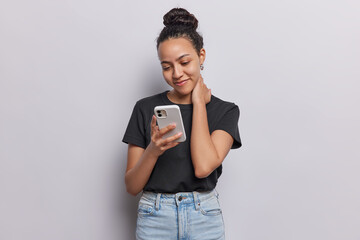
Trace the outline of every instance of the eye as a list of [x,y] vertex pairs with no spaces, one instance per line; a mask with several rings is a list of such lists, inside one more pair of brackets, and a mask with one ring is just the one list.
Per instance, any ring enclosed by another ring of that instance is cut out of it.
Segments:
[[170,67],[162,67],[163,71],[166,71],[170,69]]
[[187,65],[189,62],[190,61],[186,62],[182,62],[181,64],[183,65]]

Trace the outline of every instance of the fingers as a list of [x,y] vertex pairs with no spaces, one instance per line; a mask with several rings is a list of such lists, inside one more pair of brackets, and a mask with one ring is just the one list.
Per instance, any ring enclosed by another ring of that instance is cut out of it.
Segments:
[[160,127],[156,125],[156,117],[157,116],[153,115],[151,121],[151,141],[149,145],[151,150],[152,151],[159,156],[165,151],[178,145],[181,142],[176,142],[176,140],[180,138],[182,135],[182,133],[178,133],[169,137],[165,138],[163,138],[164,134],[165,134],[176,128],[176,124],[171,124],[161,129],[158,128]]
[[200,75],[199,80],[203,81],[203,78],[201,74]]
[[159,136],[158,135],[153,143],[155,143],[154,144],[160,152],[160,155],[165,151],[173,147],[177,146],[180,142],[176,142],[176,140],[180,138],[182,134],[181,132],[165,139],[159,138],[158,138]]
[[154,141],[157,141],[157,139],[161,140],[161,143],[159,144],[166,144],[177,139],[181,137],[182,133],[179,133],[175,134],[172,136],[165,139],[162,139],[163,136],[167,133],[171,131],[176,128],[176,124],[174,123],[175,124],[170,124],[167,126],[159,130],[159,127],[157,126],[152,125],[152,131],[153,131],[152,135],[154,139]]
[[152,135],[158,132],[158,126],[156,124],[156,116],[154,115],[152,116],[151,125],[151,133]]
[[178,145],[180,142],[171,142],[167,144],[162,147],[162,150],[165,151]]
[[180,138],[182,134],[181,132],[179,133],[178,133],[172,136],[165,139],[164,138],[161,144],[161,150],[165,151],[166,150],[175,146],[179,144],[181,142],[176,142],[176,140]]
[[204,81],[203,77],[202,76],[201,74],[199,80],[200,85],[206,89],[207,91],[208,89],[208,88]]
[[211,89],[207,87],[207,86],[204,82],[204,80],[200,74],[200,77],[199,82],[201,87],[203,91],[205,102],[206,104],[210,102],[211,100]]
[[165,139],[164,140],[164,144],[167,144],[174,141],[178,139],[182,136],[182,133],[180,132],[172,136]]
[[175,124],[171,124],[167,126],[161,129],[160,128],[159,135],[162,136],[168,132],[174,129],[175,129],[176,125]]
[[152,117],[151,123],[151,127],[153,130],[156,126],[156,117],[154,114]]

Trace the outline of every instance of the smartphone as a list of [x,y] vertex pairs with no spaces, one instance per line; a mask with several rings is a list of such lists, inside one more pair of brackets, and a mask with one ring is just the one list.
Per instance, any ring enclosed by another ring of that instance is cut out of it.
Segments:
[[156,106],[154,109],[155,117],[156,115],[158,125],[160,129],[161,129],[169,125],[174,123],[176,124],[176,128],[166,133],[162,138],[166,138],[174,135],[180,132],[182,132],[182,134],[180,138],[175,141],[178,142],[183,142],[186,140],[186,136],[185,131],[179,106],[175,105],[165,105],[163,106]]

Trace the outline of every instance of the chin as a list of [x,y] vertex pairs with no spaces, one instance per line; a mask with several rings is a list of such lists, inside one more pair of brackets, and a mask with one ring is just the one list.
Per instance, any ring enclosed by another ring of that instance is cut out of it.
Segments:
[[173,87],[174,91],[180,95],[185,96],[186,96],[192,93],[193,89],[194,88],[183,88],[183,89],[181,88]]

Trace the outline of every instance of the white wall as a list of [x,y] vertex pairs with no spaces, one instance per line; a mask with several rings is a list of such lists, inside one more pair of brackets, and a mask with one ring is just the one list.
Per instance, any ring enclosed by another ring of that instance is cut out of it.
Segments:
[[76,240],[80,239],[99,240],[134,239],[137,199],[126,193],[123,179],[126,165],[126,145],[121,142],[134,103],[138,99],[168,89],[162,78],[154,41],[162,28],[162,16],[174,6],[183,6],[198,17],[207,55],[203,76],[215,96],[238,103],[241,113],[239,126],[244,147],[230,152],[224,163],[224,171],[217,188],[221,196],[228,239],[257,240],[360,240],[360,203],[359,103],[360,99],[360,4],[356,0],[254,1],[88,1],[4,0],[0,5],[0,239],[15,240]]

